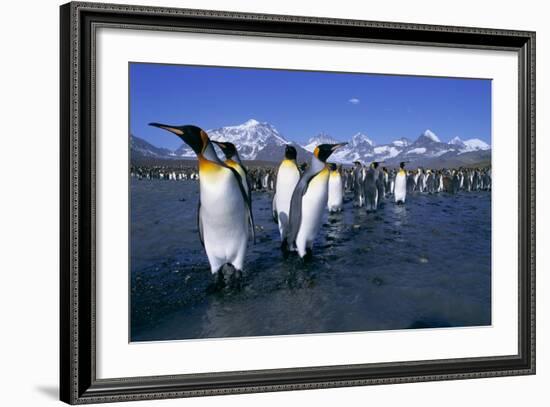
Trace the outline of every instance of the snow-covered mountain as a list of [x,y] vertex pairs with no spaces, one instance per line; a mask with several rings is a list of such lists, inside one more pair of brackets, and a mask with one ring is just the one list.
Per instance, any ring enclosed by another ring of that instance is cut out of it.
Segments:
[[[242,124],[218,128],[206,131],[211,139],[221,141],[229,141],[236,145],[242,160],[256,160],[278,162],[283,158],[285,146],[289,143],[297,148],[299,162],[307,161],[317,145],[347,142],[347,145],[339,149],[331,156],[330,161],[340,163],[349,164],[355,161],[360,161],[367,164],[373,161],[384,162],[388,165],[395,165],[402,161],[407,161],[416,165],[429,165],[430,161],[439,163],[450,162],[456,163],[461,161],[470,160],[483,156],[485,161],[490,155],[491,146],[479,139],[474,138],[465,140],[456,137],[448,142],[444,142],[432,131],[428,129],[422,133],[413,141],[404,137],[398,138],[387,144],[377,145],[364,133],[357,133],[348,139],[341,137],[334,137],[325,133],[321,133],[309,139],[307,143],[302,146],[288,140],[271,124],[251,119]],[[132,137],[131,147],[133,156],[169,159],[195,159],[195,154],[184,142],[177,150],[173,151],[156,147],[137,137]],[[218,150],[220,158],[224,155]]]
[[[387,144],[377,145],[365,134],[358,133],[350,138],[346,146],[338,150],[331,156],[330,161],[347,164],[357,161],[368,163],[373,161],[384,162],[390,165],[403,161],[423,163],[443,157],[439,162],[466,153],[490,150],[490,146],[481,140],[477,139],[462,140],[456,137],[448,143],[442,142],[438,136],[428,128],[413,141],[404,137],[395,140]],[[339,140],[324,133],[309,140],[305,148],[312,152],[317,144],[341,142]]]
[[469,150],[487,150],[491,149],[491,146],[483,141],[479,139],[474,138],[464,141]]
[[423,158],[430,157],[428,158],[438,157],[450,152],[459,151],[459,147],[453,144],[441,142],[434,132],[428,129],[427,129],[412,143],[403,148],[403,149],[400,153],[400,157],[407,161],[414,161],[419,157]]
[[333,144],[340,143],[340,141],[336,139],[325,133],[320,133],[320,134],[309,139],[307,144],[302,147],[308,151],[313,153],[315,147],[321,144]]
[[405,137],[402,137],[398,139],[391,142],[390,144],[396,147],[401,147],[401,148],[409,146],[412,143],[411,140]]
[[435,142],[440,143],[441,141],[430,129],[426,129],[424,133],[421,134],[417,140],[417,142],[427,143],[431,142]]
[[[284,155],[284,147],[288,144],[294,145],[298,151],[298,157],[305,160],[307,153],[302,147],[284,138],[273,125],[265,122],[260,122],[254,119],[250,119],[244,123],[239,125],[223,127],[206,131],[212,140],[230,142],[236,145],[242,160],[261,160],[276,161],[281,159]],[[184,143],[174,152],[177,157],[186,158],[194,158],[196,154]],[[223,157],[221,153],[218,156]]]
[[[335,151],[331,157],[331,161],[343,163],[350,163],[354,161],[368,159],[366,158],[374,156],[375,143],[365,134],[359,132],[352,136],[347,145],[346,145]],[[304,147],[309,151],[313,151],[316,146],[320,144],[330,144],[343,142],[325,134],[322,134],[309,140],[308,145]]]

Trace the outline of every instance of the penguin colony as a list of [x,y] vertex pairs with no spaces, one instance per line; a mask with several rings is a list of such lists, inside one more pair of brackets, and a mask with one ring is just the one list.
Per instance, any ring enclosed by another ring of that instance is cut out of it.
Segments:
[[[174,126],[151,122],[150,125],[174,133],[193,149],[198,158],[198,170],[191,168],[170,169],[162,167],[132,167],[131,176],[141,179],[198,180],[200,188],[197,218],[199,237],[207,256],[216,286],[221,287],[230,282],[238,282],[242,273],[249,239],[254,241],[254,221],[252,211],[252,190],[274,191],[272,205],[273,220],[277,223],[281,242],[281,250],[286,255],[295,252],[302,259],[310,259],[313,252],[313,243],[322,222],[324,210],[334,213],[342,211],[345,192],[353,193],[353,205],[369,212],[377,211],[382,201],[391,199],[398,205],[406,203],[407,195],[415,192],[428,193],[491,190],[491,169],[467,168],[436,170],[420,168],[413,170],[405,169],[407,162],[402,162],[397,169],[380,168],[380,162],[373,162],[367,167],[357,160],[349,170],[327,161],[332,153],[347,143],[323,144],[316,147],[309,163],[305,165],[298,165],[296,148],[286,145],[284,157],[277,169],[255,169],[248,171],[241,161],[236,147],[232,143],[210,140],[205,131],[193,125]],[[225,157],[219,158],[213,145],[218,146]]]

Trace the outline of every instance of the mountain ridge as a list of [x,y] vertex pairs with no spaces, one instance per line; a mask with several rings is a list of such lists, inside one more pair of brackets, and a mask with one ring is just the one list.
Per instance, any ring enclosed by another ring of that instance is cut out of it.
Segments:
[[[302,145],[291,141],[283,135],[271,124],[250,119],[239,125],[226,126],[206,131],[212,140],[233,142],[237,147],[242,160],[248,161],[255,160],[277,162],[284,158],[284,149],[287,144],[294,146],[298,152],[298,162],[307,161],[317,144],[347,142],[347,145],[337,150],[331,157],[330,161],[343,164],[350,164],[356,161],[367,163],[374,161],[383,162],[389,165],[394,165],[402,161],[406,161],[418,164],[422,163],[450,161],[454,162],[469,161],[477,155],[485,161],[490,154],[491,146],[480,139],[474,138],[463,140],[459,137],[455,137],[448,142],[443,142],[432,130],[427,129],[418,136],[414,141],[405,137],[397,138],[389,143],[378,145],[366,134],[361,132],[356,133],[347,140],[322,133],[310,138],[306,144]],[[170,159],[194,159],[196,154],[184,143],[174,151],[157,147],[136,136],[131,136],[131,146],[132,156],[141,156]],[[224,156],[218,149],[219,157]]]

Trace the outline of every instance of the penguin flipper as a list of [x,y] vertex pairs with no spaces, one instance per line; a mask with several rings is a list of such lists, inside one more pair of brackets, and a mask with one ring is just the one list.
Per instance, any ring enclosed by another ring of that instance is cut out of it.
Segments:
[[248,207],[248,219],[251,231],[252,240],[254,244],[256,243],[255,234],[255,225],[252,212],[251,204],[249,204]]
[[278,215],[276,205],[276,194],[274,194],[272,202],[272,213],[273,219],[276,224],[278,224]]
[[251,189],[249,189],[249,193],[247,194],[243,186],[243,181],[241,175],[233,168],[225,164],[221,164],[227,169],[231,170],[237,181],[238,186],[240,190],[244,201],[247,208],[247,212],[248,222],[250,226],[253,243],[255,244],[256,240],[255,239],[255,227],[252,210]]
[[203,234],[203,229],[201,219],[201,213],[200,215],[201,209],[201,203],[199,198],[197,213],[197,225],[199,233],[199,238],[202,246],[205,248]]
[[255,225],[253,217],[252,208],[252,189],[251,185],[250,178],[248,171],[244,165],[241,165],[242,168],[245,174],[245,180],[247,187],[248,191],[247,198],[247,204],[249,212],[249,219],[251,230],[253,243],[255,244],[256,243],[255,236]]

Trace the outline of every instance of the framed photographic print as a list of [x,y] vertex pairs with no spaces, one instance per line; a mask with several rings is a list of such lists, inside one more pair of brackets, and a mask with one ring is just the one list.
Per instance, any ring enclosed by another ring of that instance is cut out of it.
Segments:
[[535,33],[503,30],[87,3],[61,5],[61,392],[61,400],[71,404],[531,374],[535,374]]

